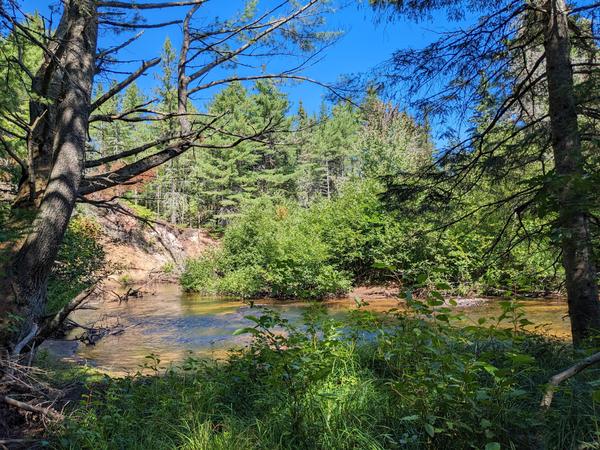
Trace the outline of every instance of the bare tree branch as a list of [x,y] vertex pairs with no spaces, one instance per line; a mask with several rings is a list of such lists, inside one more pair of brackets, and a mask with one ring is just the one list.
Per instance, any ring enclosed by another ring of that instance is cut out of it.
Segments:
[[134,72],[128,77],[115,85],[99,98],[94,101],[91,105],[91,111],[95,110],[112,97],[121,91],[130,84],[138,78],[149,68],[155,66],[160,63],[161,59],[159,58],[154,58],[154,59],[144,62],[140,68]]
[[189,0],[187,1],[161,2],[157,3],[129,3],[118,1],[101,1],[97,3],[99,7],[119,8],[128,9],[142,10],[149,9],[160,9],[170,7],[176,7],[196,5],[200,5],[206,2],[208,0]]
[[548,409],[551,405],[555,391],[559,384],[578,374],[587,368],[600,362],[600,351],[580,361],[568,368],[553,376],[550,380],[540,405],[541,408]]
[[121,44],[117,46],[109,48],[105,50],[104,50],[97,55],[97,59],[100,60],[104,59],[104,58],[110,54],[115,53],[119,51],[133,42],[138,39],[143,35],[144,31],[143,30],[138,33]]

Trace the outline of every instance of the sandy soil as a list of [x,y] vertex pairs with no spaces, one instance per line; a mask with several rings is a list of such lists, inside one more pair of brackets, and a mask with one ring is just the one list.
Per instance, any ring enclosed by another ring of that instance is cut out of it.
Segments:
[[121,211],[93,208],[85,208],[82,213],[96,221],[102,228],[101,242],[105,250],[108,264],[112,273],[106,284],[112,287],[127,285],[137,285],[149,282],[176,282],[187,258],[197,257],[209,248],[217,246],[218,242],[204,230],[177,226],[161,220],[145,221],[138,218],[128,207],[123,207]]

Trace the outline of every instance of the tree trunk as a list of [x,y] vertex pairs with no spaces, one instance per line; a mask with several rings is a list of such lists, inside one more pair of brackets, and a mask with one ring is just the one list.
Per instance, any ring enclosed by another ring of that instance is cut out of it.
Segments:
[[18,331],[7,345],[12,346],[27,336],[45,314],[47,300],[46,287],[51,268],[56,257],[73,211],[84,169],[84,161],[93,79],[95,71],[95,58],[97,38],[97,23],[96,2],[92,0],[71,0],[65,4],[62,23],[63,29],[60,43],[62,47],[55,52],[55,57],[60,60],[62,84],[58,87],[58,94],[48,108],[44,125],[46,129],[45,141],[36,144],[51,149],[52,162],[48,180],[31,230],[12,262],[9,275],[14,293],[15,310],[22,319]]
[[564,0],[550,0],[547,4],[549,22],[545,42],[550,118],[556,174],[558,178],[555,191],[558,202],[559,223],[570,318],[574,345],[581,346],[594,337],[597,343],[600,330],[600,306],[596,274],[593,260],[592,247],[589,226],[587,184],[585,180],[584,165],[577,115],[573,76],[571,64],[571,50],[568,25],[567,10]]
[[30,117],[29,125],[30,129],[27,137],[28,159],[28,180],[22,180],[14,204],[18,208],[33,208],[38,207],[47,184],[52,165],[52,151],[54,130],[53,125],[56,120],[56,104],[46,102],[45,100],[55,101],[61,95],[64,72],[61,62],[61,43],[66,39],[70,24],[70,16],[66,12],[62,16],[52,41],[48,43],[48,53],[44,53],[44,60],[32,81],[31,90],[34,95],[29,103]]
[[170,199],[171,209],[170,222],[174,224],[177,223],[177,200],[176,195],[177,191],[176,186],[176,174],[177,174],[175,161],[171,159],[170,164],[171,179],[170,194]]

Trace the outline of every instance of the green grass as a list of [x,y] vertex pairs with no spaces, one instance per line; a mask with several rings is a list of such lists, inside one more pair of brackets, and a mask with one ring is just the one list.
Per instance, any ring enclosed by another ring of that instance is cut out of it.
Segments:
[[[305,325],[297,329],[272,312],[250,317],[257,325],[238,332],[254,334],[253,345],[231,355],[225,364],[190,359],[177,368],[161,372],[158,359],[149,359],[149,367],[156,369],[156,376],[139,375],[91,384],[89,392],[62,427],[53,430],[52,441],[57,448],[89,449],[366,449],[423,448],[448,449],[547,448],[551,449],[598,448],[599,430],[597,391],[599,370],[592,370],[565,384],[556,395],[551,411],[542,414],[539,404],[544,384],[552,374],[581,357],[565,344],[536,335],[485,327],[456,328],[439,319],[433,322],[392,313],[382,318],[358,309],[347,323],[339,323],[322,315],[316,306],[305,318]],[[286,335],[272,331],[286,329]]]

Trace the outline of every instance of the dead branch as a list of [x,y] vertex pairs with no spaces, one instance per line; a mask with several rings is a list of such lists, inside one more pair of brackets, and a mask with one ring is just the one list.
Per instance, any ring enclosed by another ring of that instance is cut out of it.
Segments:
[[583,371],[587,368],[595,364],[600,363],[600,351],[580,361],[568,368],[553,376],[550,380],[540,405],[544,409],[548,409],[552,402],[555,391],[559,384]]
[[271,120],[264,128],[253,135],[240,137],[230,144],[219,146],[196,144],[193,140],[180,142],[139,160],[111,172],[101,174],[85,178],[82,183],[79,192],[79,196],[83,196],[119,185],[126,183],[133,178],[184,153],[192,147],[207,148],[233,148],[245,141],[251,141],[267,133],[271,125]]
[[7,154],[14,160],[18,163],[22,170],[25,175],[28,172],[26,163],[11,149],[9,145],[1,135],[0,136],[0,142],[3,146]]
[[301,7],[294,11],[290,15],[274,21],[273,24],[253,37],[249,39],[242,45],[236,49],[228,52],[195,72],[189,75],[189,81],[193,81],[205,75],[217,67],[235,58],[253,45],[301,15],[306,11],[318,3],[318,0],[311,0]]
[[142,30],[135,35],[124,42],[116,46],[104,50],[97,54],[96,58],[100,61],[110,54],[115,53],[122,49],[141,37],[145,31]]
[[29,444],[37,442],[40,442],[40,440],[32,439],[0,439],[0,445],[4,446],[6,445],[19,444],[23,445],[25,444]]
[[103,95],[92,103],[91,110],[95,110],[108,100],[121,91],[130,84],[138,78],[149,68],[155,66],[161,62],[161,58],[155,58],[148,61],[143,62],[140,68],[134,72],[128,77],[119,83],[118,83]]
[[74,298],[66,305],[58,311],[55,315],[50,317],[48,321],[43,324],[36,338],[36,342],[40,343],[55,332],[60,329],[62,325],[67,319],[70,314],[77,309],[91,296],[96,293],[99,287],[100,278],[98,278],[91,287],[82,292]]
[[181,24],[182,20],[175,20],[167,22],[158,23],[152,24],[136,23],[122,22],[118,22],[107,20],[99,20],[98,23],[100,24],[107,25],[119,28],[128,29],[147,29],[167,27],[167,26]]
[[200,5],[207,0],[189,0],[187,1],[180,1],[157,3],[130,3],[118,1],[103,1],[97,3],[99,7],[119,8],[128,9],[136,9],[140,10],[145,9],[159,9],[169,7],[176,7],[196,5]]
[[105,157],[90,161],[86,161],[85,168],[92,168],[100,166],[108,163],[113,162],[126,157],[136,155],[159,145],[165,144],[173,140],[173,137],[164,137],[156,140],[120,153],[118,154]]
[[0,400],[7,404],[16,408],[43,415],[48,417],[54,420],[61,420],[65,417],[60,413],[53,409],[39,406],[33,405],[29,403],[19,401],[7,396],[0,396]]
[[37,323],[34,322],[28,334],[19,342],[15,346],[12,352],[12,356],[18,356],[26,345],[34,339],[36,335],[39,328]]

